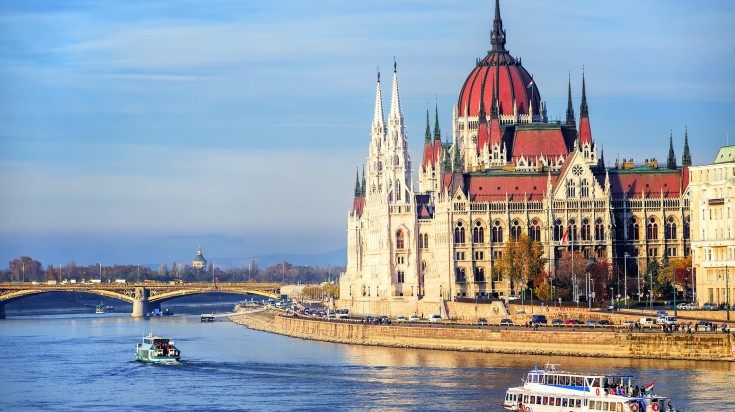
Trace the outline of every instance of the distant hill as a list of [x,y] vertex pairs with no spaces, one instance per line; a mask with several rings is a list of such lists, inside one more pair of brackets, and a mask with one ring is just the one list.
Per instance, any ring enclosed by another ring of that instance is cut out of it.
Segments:
[[211,260],[219,268],[224,269],[248,267],[251,261],[256,261],[258,265],[261,269],[280,263],[284,261],[294,265],[298,265],[319,266],[324,267],[332,265],[337,266],[346,266],[346,249],[340,249],[335,251],[319,254],[295,254],[279,253],[267,254],[246,258],[212,258]]

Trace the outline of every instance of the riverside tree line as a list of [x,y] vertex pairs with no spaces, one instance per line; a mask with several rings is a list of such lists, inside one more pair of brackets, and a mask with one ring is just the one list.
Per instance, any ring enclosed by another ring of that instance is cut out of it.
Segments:
[[179,281],[188,282],[235,282],[296,283],[310,284],[334,281],[345,268],[340,266],[299,266],[284,262],[262,269],[254,261],[246,268],[234,268],[226,269],[215,267],[211,262],[206,270],[197,270],[190,266],[172,262],[171,266],[162,264],[156,269],[146,266],[134,264],[130,265],[104,265],[97,263],[89,265],[78,265],[72,261],[63,266],[48,265],[45,269],[40,262],[27,255],[10,261],[7,268],[0,273],[0,282],[42,282],[53,281],[60,282],[74,280],[79,282],[83,280],[100,279],[104,282],[123,279],[129,282],[141,282],[147,280],[162,282]]

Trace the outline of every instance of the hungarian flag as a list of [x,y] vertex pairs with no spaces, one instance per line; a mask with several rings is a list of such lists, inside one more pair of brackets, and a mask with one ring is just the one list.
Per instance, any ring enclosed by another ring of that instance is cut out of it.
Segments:
[[533,86],[534,82],[532,79],[527,86],[527,88],[531,88]]
[[653,389],[655,382],[656,381],[653,381],[644,387],[643,388],[644,392],[649,392]]
[[569,231],[569,227],[567,227],[564,233],[560,242],[560,245],[564,245],[566,242],[568,235]]

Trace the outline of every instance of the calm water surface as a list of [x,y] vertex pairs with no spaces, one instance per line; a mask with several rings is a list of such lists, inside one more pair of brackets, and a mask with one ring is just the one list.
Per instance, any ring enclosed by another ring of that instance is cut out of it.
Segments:
[[[670,395],[682,411],[735,411],[733,363],[660,361],[501,355],[353,346],[307,341],[254,331],[228,322],[200,323],[198,316],[178,316],[155,319],[133,319],[127,314],[68,314],[11,318],[0,321],[0,352],[4,357],[0,373],[0,410],[20,411],[31,410],[90,410],[121,411],[154,409],[163,411],[204,410],[499,410],[506,388],[517,384],[528,369],[552,360],[567,369],[637,375],[643,384],[656,380],[656,392]],[[185,362],[176,366],[145,365],[134,361],[134,345],[148,332],[174,338]]]

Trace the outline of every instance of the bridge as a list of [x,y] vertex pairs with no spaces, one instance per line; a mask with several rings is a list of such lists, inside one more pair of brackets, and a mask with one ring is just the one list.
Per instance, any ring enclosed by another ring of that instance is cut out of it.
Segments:
[[11,283],[0,283],[0,319],[5,319],[5,304],[35,294],[54,292],[81,292],[95,294],[128,302],[133,304],[132,317],[138,317],[145,316],[151,309],[160,308],[161,302],[188,295],[212,293],[252,294],[272,298],[279,297],[281,284],[273,283],[165,283],[150,282],[130,283],[76,283],[54,284],[35,284],[27,282],[13,282]]

